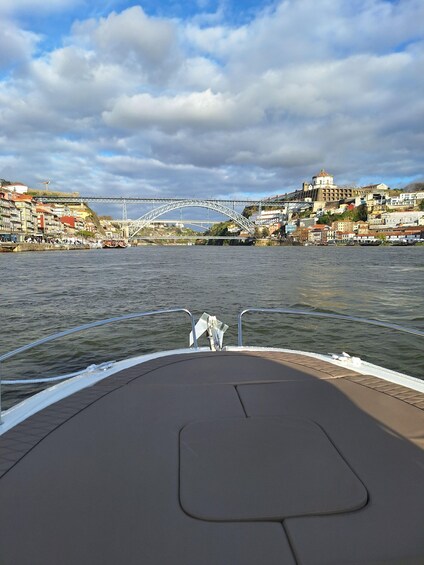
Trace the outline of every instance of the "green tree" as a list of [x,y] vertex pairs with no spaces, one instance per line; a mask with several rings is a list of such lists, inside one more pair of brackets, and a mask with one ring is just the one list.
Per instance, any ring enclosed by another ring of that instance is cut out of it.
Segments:
[[80,230],[76,232],[76,236],[88,239],[89,238],[93,238],[94,236],[95,235],[91,232],[87,230]]
[[331,224],[334,220],[335,216],[337,218],[340,216],[329,214],[324,214],[318,219],[317,224],[331,225]]
[[[221,222],[210,227],[203,235],[218,236],[224,237],[228,235],[228,228],[231,222]],[[224,240],[208,240],[206,245],[217,245],[221,246],[224,244]]]
[[361,205],[355,208],[352,215],[352,220],[355,221],[366,221],[368,217],[366,204],[361,204]]
[[246,206],[243,211],[242,214],[243,217],[249,218],[250,216],[258,211],[258,207],[256,206]]

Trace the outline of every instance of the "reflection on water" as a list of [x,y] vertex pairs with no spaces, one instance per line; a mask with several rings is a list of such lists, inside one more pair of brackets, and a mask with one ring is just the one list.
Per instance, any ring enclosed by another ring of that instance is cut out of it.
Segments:
[[[10,254],[0,254],[0,268],[2,276],[2,336],[0,347],[2,353],[49,334],[95,320],[132,312],[178,307],[188,308],[197,316],[206,311],[231,325],[225,337],[227,345],[237,342],[237,314],[245,307],[295,307],[378,319],[424,330],[424,294],[421,275],[424,270],[424,248],[302,248],[191,247],[148,247],[113,250]],[[142,319],[101,328],[55,342],[4,364],[3,377],[32,377],[64,373],[108,360],[116,360],[142,353],[187,345],[190,325],[184,314],[159,318]],[[424,374],[419,338],[355,324],[323,319],[303,320],[278,316],[252,317],[246,317],[245,342],[249,344],[289,347],[326,353],[346,351],[376,363],[420,377]],[[22,391],[8,387],[6,395],[10,404],[22,396]]]

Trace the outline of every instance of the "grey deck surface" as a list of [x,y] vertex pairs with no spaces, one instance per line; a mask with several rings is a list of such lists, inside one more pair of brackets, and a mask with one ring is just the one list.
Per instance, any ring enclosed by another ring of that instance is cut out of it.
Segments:
[[225,352],[165,357],[125,370],[35,415],[0,438],[0,561],[1,565],[100,564],[174,564],[189,565],[358,564],[399,565],[424,564],[424,413],[420,408],[423,396],[395,386],[381,387],[373,379],[299,354]]

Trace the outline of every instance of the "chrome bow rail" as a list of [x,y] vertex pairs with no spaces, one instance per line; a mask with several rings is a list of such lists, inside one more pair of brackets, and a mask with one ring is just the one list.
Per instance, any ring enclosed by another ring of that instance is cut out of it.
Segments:
[[[76,327],[45,337],[16,349],[0,356],[0,425],[1,423],[1,362],[38,346],[72,334],[93,328],[121,321],[156,315],[175,313],[186,313],[190,318],[193,337],[193,348],[198,351],[198,344],[195,329],[195,323],[193,315],[190,311],[184,308],[174,308],[147,312],[139,312],[93,322]],[[386,328],[422,337],[424,337],[424,332],[413,328],[407,328],[394,324],[352,316],[286,308],[248,308],[241,311],[238,317],[238,346],[243,348],[243,337],[242,318],[247,313],[282,314],[300,316],[335,319],[362,323]],[[43,379],[45,382],[59,380],[60,376]],[[16,380],[15,383],[25,383],[26,380]],[[63,376],[64,379],[73,376],[73,374]]]
[[[169,309],[145,312],[140,312],[128,314],[121,316],[100,320],[75,327],[40,339],[11,351],[0,356],[0,425],[1,423],[1,362],[19,354],[41,345],[69,335],[89,329],[117,322],[149,316],[182,312],[187,314],[190,318],[193,335],[193,342],[194,349],[198,350],[198,345],[195,333],[195,323],[193,315],[189,310],[182,308],[172,308],[174,309]],[[20,383],[25,383],[25,380],[21,380]],[[52,380],[58,380],[53,377]]]
[[246,308],[238,316],[238,346],[243,347],[242,318],[246,313],[286,314],[291,315],[325,318],[338,319],[348,321],[363,323],[370,325],[379,326],[422,337],[424,337],[424,332],[411,328],[407,328],[394,324],[357,317],[335,314],[286,308]]

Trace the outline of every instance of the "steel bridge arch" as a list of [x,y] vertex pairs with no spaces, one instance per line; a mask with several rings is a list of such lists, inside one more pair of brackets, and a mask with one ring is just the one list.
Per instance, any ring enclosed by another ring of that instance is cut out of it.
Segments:
[[238,224],[243,229],[253,234],[255,226],[251,221],[234,210],[215,201],[197,200],[184,200],[171,202],[154,209],[137,219],[132,225],[133,230],[130,227],[129,237],[130,239],[134,238],[139,231],[150,224],[156,219],[165,213],[186,207],[197,207],[206,208],[222,214],[228,217]]

